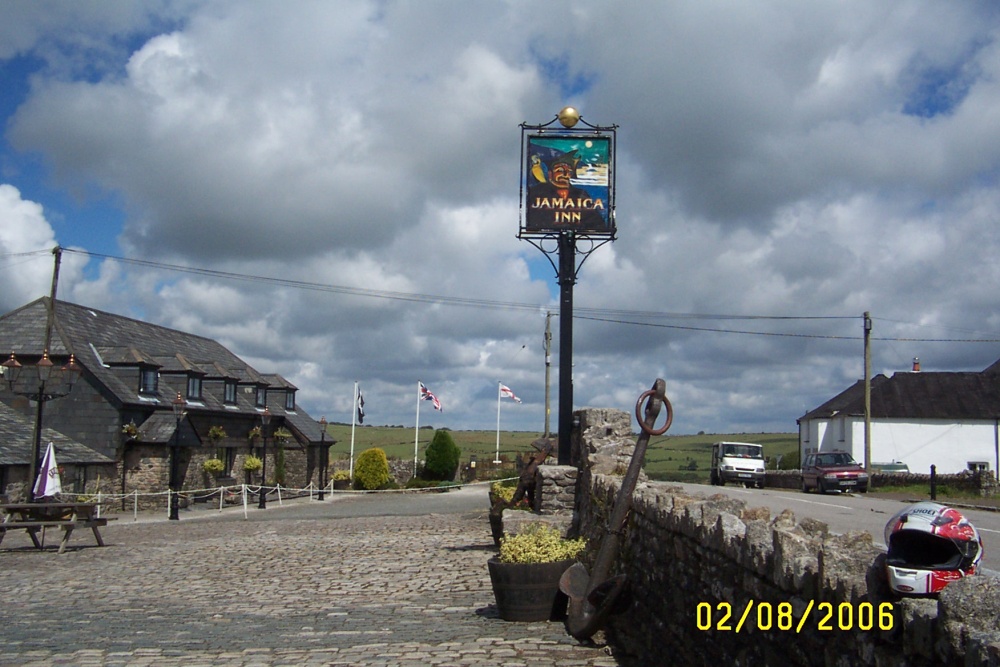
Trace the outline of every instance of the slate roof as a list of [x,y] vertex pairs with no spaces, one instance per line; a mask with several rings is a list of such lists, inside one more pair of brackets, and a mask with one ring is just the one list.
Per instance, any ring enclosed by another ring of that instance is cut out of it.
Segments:
[[[981,372],[908,372],[896,373],[889,377],[882,375],[873,376],[871,384],[871,418],[971,420],[992,420],[1000,417],[1000,366],[996,363]],[[799,421],[829,418],[841,415],[862,417],[864,413],[864,381],[858,382],[820,406],[806,413]]]
[[[284,392],[297,388],[279,375],[263,375],[219,343],[211,339],[126,317],[58,300],[55,304],[53,333],[48,352],[55,363],[62,364],[71,353],[76,355],[77,362],[105,388],[119,409],[168,409],[178,392],[186,397],[188,377],[195,376],[203,379],[203,401],[188,403],[188,411],[224,412],[229,415],[258,416],[255,397],[255,387],[270,387],[281,392],[281,400],[268,400],[268,408],[281,424],[283,420],[305,440],[320,442],[320,426],[301,409],[285,413]],[[43,349],[49,297],[43,297],[0,317],[0,350],[5,357],[9,351],[30,359],[39,357]],[[155,395],[139,395],[139,367],[160,371],[158,390]],[[235,406],[223,403],[224,380],[236,381],[238,388]]]
[[[20,413],[0,402],[0,466],[29,465],[30,461],[34,431],[34,422]],[[112,459],[50,428],[42,428],[42,454],[48,442],[54,442],[56,449],[56,460],[61,463],[86,464],[106,464],[115,463]]]

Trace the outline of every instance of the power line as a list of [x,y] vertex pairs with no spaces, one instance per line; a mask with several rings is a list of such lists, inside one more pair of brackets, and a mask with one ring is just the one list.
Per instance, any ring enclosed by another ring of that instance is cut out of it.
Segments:
[[[532,304],[351,287],[231,272],[171,264],[149,260],[121,257],[78,249],[64,248],[64,252],[111,260],[137,266],[244,282],[263,283],[299,289],[372,298],[378,298],[411,302],[483,308],[528,311],[536,312],[546,307],[539,304]],[[836,340],[861,340],[864,336],[771,332],[646,322],[623,318],[643,317],[647,318],[725,321],[809,321],[862,319],[858,316],[785,316],[684,313],[575,307],[574,319],[597,321],[620,325],[640,326],[702,332],[763,336]],[[981,338],[973,339],[951,338],[885,337],[872,336],[872,340],[891,342],[961,343],[1000,343],[1000,338]],[[50,249],[29,252],[0,254],[0,258],[25,257],[51,254]],[[900,321],[877,318],[881,321],[906,324]]]

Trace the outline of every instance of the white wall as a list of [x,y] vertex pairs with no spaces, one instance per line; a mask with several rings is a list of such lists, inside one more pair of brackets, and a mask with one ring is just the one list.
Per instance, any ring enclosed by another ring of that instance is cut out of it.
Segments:
[[[997,423],[993,421],[973,421],[960,423],[944,420],[922,420],[912,421],[875,419],[871,425],[871,462],[900,461],[906,463],[912,472],[928,474],[933,464],[939,474],[954,474],[968,469],[968,463],[974,461],[988,463],[989,470],[996,472],[1000,466],[997,449]],[[864,462],[864,419],[857,417],[847,418],[846,424],[839,416],[829,420],[811,420],[800,425],[800,455],[808,451],[839,449],[847,451],[859,462]],[[843,437],[840,423],[844,423]]]

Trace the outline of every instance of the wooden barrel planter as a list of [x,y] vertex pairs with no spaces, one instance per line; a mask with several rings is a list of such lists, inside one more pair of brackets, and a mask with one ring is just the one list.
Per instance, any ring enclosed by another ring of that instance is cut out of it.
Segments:
[[535,622],[539,621],[558,620],[565,618],[567,598],[559,589],[559,578],[576,560],[569,560],[546,563],[502,563],[495,557],[488,561],[489,571],[499,614],[502,619],[508,621]]
[[491,528],[491,533],[495,546],[499,546],[501,538],[504,536],[503,523],[502,515],[497,515],[491,512],[488,514]]

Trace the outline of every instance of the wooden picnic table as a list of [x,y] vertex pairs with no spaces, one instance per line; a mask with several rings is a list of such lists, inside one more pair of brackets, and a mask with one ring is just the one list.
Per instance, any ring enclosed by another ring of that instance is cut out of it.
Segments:
[[[98,516],[99,503],[90,502],[39,502],[35,503],[20,503],[0,504],[0,510],[4,515],[0,527],[0,543],[8,530],[21,529],[26,530],[36,548],[40,549],[44,548],[44,529],[51,527],[62,528],[63,534],[59,549],[60,554],[64,552],[73,530],[78,527],[91,528],[98,545],[103,548],[104,544],[98,528],[107,525],[108,520]],[[38,537],[39,530],[43,531],[42,541]]]

